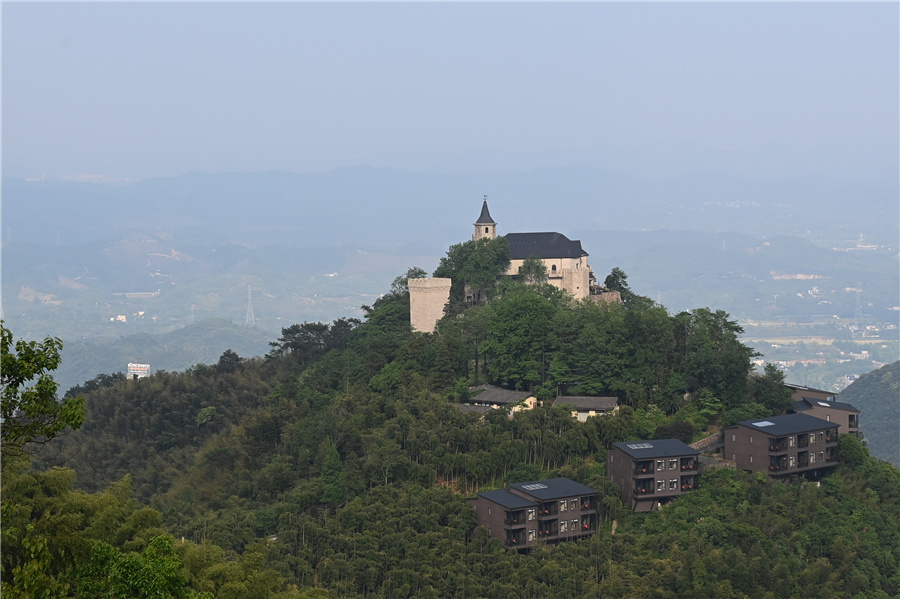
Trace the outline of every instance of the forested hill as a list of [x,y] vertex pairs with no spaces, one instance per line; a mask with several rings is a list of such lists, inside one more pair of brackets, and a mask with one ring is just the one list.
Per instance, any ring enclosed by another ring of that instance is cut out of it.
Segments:
[[[549,285],[504,282],[485,306],[453,305],[433,335],[410,332],[409,296],[402,278],[358,320],[288,326],[265,359],[246,359],[226,351],[216,363],[134,381],[103,375],[74,390],[85,396],[87,417],[82,429],[50,444],[39,455],[40,466],[65,465],[75,469],[30,472],[21,464],[4,465],[4,507],[3,572],[5,582],[35,544],[58,536],[44,574],[79,591],[99,588],[98,572],[121,552],[153,572],[166,554],[171,596],[238,597],[893,597],[900,588],[900,476],[895,468],[871,458],[855,438],[842,439],[839,470],[819,485],[795,481],[785,485],[726,469],[702,472],[700,489],[658,512],[632,515],[605,473],[606,447],[612,442],[683,435],[688,441],[734,421],[782,413],[792,404],[776,368],[751,377],[752,350],[738,342],[739,327],[723,312],[700,309],[675,315],[622,287],[625,304],[578,303]],[[527,555],[508,552],[482,530],[470,535],[475,518],[464,497],[511,482],[563,475],[599,490],[600,532],[589,540],[539,548]],[[468,400],[472,383],[486,382],[533,391],[542,400],[560,393],[616,395],[623,407],[617,415],[579,422],[550,404],[510,417],[496,409],[481,418],[452,404]],[[441,264],[452,277],[458,265]]]
[[271,337],[258,329],[232,323],[223,319],[209,318],[171,332],[158,335],[141,334],[125,336],[115,339],[90,340],[84,339],[65,343],[62,353],[62,362],[54,378],[64,390],[90,379],[98,373],[126,372],[128,362],[149,363],[153,371],[163,370],[182,371],[196,364],[215,362],[225,350],[230,349],[241,355],[254,356],[266,354]]
[[900,468],[900,360],[864,375],[839,394],[838,401],[849,403],[861,411],[861,430],[866,438],[872,455],[891,462]]

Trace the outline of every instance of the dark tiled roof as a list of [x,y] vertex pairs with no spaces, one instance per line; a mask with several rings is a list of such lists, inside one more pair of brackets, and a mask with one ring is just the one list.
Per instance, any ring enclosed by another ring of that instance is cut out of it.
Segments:
[[483,414],[493,409],[489,406],[475,405],[467,404],[450,404],[457,408],[464,413],[474,412]]
[[778,436],[836,428],[837,424],[802,413],[795,413],[786,415],[739,422],[733,426],[742,426],[759,431],[767,435]]
[[807,410],[813,407],[818,407],[834,409],[859,413],[859,410],[850,404],[846,403],[831,401],[826,401],[815,398],[803,397],[801,401],[795,402],[794,411],[797,412]]
[[518,509],[528,507],[534,507],[536,503],[518,495],[512,493],[506,490],[494,490],[496,491],[479,492],[478,495],[504,507],[512,509]]
[[668,457],[698,455],[700,452],[677,439],[655,439],[657,440],[635,441],[631,441],[615,443],[614,446],[635,459],[650,459]]
[[822,390],[804,386],[785,383],[784,386],[792,390],[797,391],[807,391],[817,393],[826,394],[834,396],[834,392],[825,390]]
[[476,225],[481,224],[497,224],[492,218],[489,212],[486,200],[484,200],[482,209],[481,213],[478,219],[474,224]]
[[[470,389],[473,392],[470,402],[478,404],[487,404],[491,405],[496,404],[515,404],[533,395],[529,392],[523,391],[514,391],[491,385],[481,385]],[[474,393],[478,390],[482,391],[476,395]]]
[[504,236],[508,240],[510,259],[515,260],[519,259],[523,260],[533,255],[543,259],[556,258],[578,258],[588,255],[583,249],[579,240],[570,240],[564,235],[554,232],[541,232],[537,233],[510,233]]
[[560,397],[555,400],[553,406],[571,406],[580,411],[611,411],[616,408],[618,400],[616,397],[568,396],[570,397]]
[[598,491],[566,478],[549,479],[510,484],[510,487],[522,493],[541,500],[596,494]]

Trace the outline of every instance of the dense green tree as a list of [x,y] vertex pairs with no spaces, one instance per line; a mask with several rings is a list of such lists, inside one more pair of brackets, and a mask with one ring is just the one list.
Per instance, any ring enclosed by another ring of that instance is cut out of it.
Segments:
[[545,284],[548,280],[548,274],[546,266],[543,261],[535,255],[531,255],[524,260],[522,265],[518,270],[518,279],[522,282],[528,284]]
[[763,373],[752,373],[749,380],[749,390],[752,401],[765,406],[775,415],[783,414],[793,407],[793,400],[790,390],[784,385],[785,379],[784,373],[772,364],[766,364]]
[[240,365],[243,360],[237,353],[230,349],[227,349],[220,357],[216,365],[216,370],[219,372],[234,372]]
[[673,438],[678,439],[685,443],[692,443],[696,431],[694,426],[690,422],[684,421],[677,421],[661,425],[656,428],[653,433],[653,439],[662,439]]
[[326,457],[322,469],[321,480],[322,478],[322,501],[325,503],[334,504],[342,502],[345,496],[342,477],[342,468],[340,455],[330,439],[326,441]]
[[488,338],[483,345],[484,351],[490,355],[489,373],[494,381],[529,390],[546,380],[546,370],[552,358],[551,326],[557,312],[566,300],[565,294],[554,288],[529,287],[525,288],[511,288],[502,296],[489,304]]
[[503,236],[492,239],[483,238],[477,241],[471,241],[451,246],[432,276],[452,279],[451,294],[451,309],[455,312],[460,310],[465,301],[465,290],[467,286],[475,296],[489,298],[493,296],[497,278],[508,270],[510,264],[508,242]]
[[0,320],[0,402],[2,450],[3,460],[23,451],[28,444],[43,444],[69,428],[76,429],[81,426],[84,418],[83,398],[77,397],[64,398],[61,402],[57,397],[58,386],[51,374],[59,365],[62,342],[56,338],[47,337],[42,342],[19,340],[14,343],[12,332]]
[[282,335],[277,341],[269,343],[273,348],[267,356],[271,357],[290,356],[304,366],[308,365],[332,349],[345,347],[351,333],[361,322],[356,319],[347,319],[343,318],[335,321],[331,325],[319,322],[295,324],[282,329]]
[[423,278],[427,277],[427,272],[419,267],[410,267],[404,275],[399,276],[395,278],[391,285],[391,293],[398,296],[402,296],[409,293],[408,284],[409,279]]

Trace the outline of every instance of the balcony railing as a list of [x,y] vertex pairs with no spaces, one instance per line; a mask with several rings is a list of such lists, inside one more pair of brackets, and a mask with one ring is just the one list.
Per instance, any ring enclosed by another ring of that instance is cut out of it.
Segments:
[[649,486],[647,487],[638,487],[634,489],[634,493],[636,496],[645,495],[650,495],[654,494],[654,488]]
[[509,518],[504,520],[504,525],[508,527],[516,527],[525,526],[526,522],[524,518],[519,518],[513,519]]

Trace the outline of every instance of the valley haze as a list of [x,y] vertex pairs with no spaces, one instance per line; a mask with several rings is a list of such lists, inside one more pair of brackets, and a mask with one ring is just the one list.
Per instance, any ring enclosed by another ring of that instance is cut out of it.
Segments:
[[[412,265],[431,272],[449,245],[467,240],[482,197],[487,194],[500,231],[558,231],[581,241],[600,280],[615,266],[624,269],[634,290],[676,311],[705,306],[726,310],[745,327],[745,339],[798,382],[831,387],[897,358],[898,276],[898,44],[898,4],[628,4],[6,3],[2,4],[2,316],[19,337],[61,336],[71,348],[135,335],[166,334],[206,321],[245,324],[251,297],[256,330],[247,350],[293,323],[358,315]],[[91,370],[123,371],[129,357],[121,353],[60,376],[73,385]],[[201,360],[221,350],[213,341]]]

